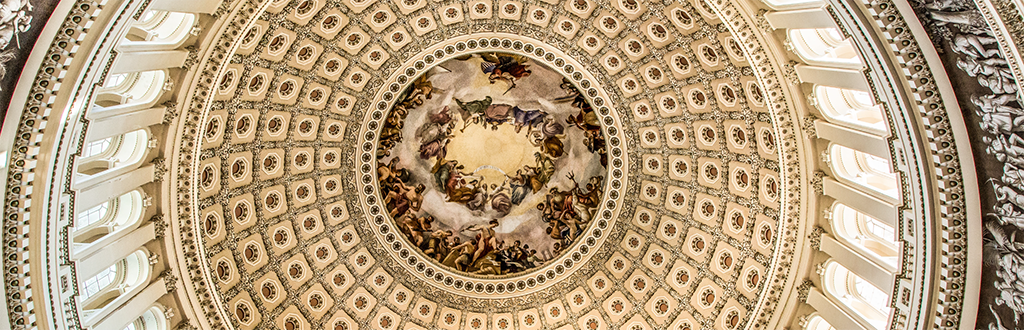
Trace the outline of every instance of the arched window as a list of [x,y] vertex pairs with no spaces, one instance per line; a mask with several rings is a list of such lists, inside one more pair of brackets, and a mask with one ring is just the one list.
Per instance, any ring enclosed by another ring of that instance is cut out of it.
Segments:
[[830,144],[829,149],[829,163],[834,174],[840,179],[864,188],[870,192],[882,196],[898,200],[898,188],[895,174],[891,172],[888,160],[836,144]]
[[804,319],[801,323],[804,330],[837,330],[817,313],[814,313]]
[[166,330],[168,326],[167,318],[164,315],[164,310],[160,305],[156,305],[151,307],[137,319],[125,327],[124,330]]
[[865,92],[822,86],[816,86],[813,93],[816,106],[829,121],[841,125],[870,132],[879,135],[885,135],[887,131],[887,126],[884,119],[885,118],[880,106],[875,105],[870,94]]
[[149,279],[150,267],[147,252],[141,250],[133,253],[90,278],[81,281],[81,291],[79,295],[80,306],[85,314],[91,314],[105,307],[113,301],[122,296],[140,288]]
[[834,230],[839,238],[864,253],[870,259],[895,267],[899,266],[898,259],[897,245],[894,228],[882,222],[841,203],[836,202],[832,206],[830,218]]
[[141,50],[174,49],[179,47],[189,36],[196,22],[196,15],[191,13],[172,12],[155,10],[149,10],[131,27],[120,45],[122,49]]
[[822,280],[826,293],[833,297],[876,329],[884,329],[890,313],[889,298],[887,294],[838,263],[830,260],[825,263],[822,275]]
[[120,136],[104,138],[96,141],[87,142],[78,161],[78,173],[88,175],[93,175],[111,169],[132,165],[141,161],[144,157],[148,148],[150,135],[146,129],[126,133]]
[[94,102],[95,108],[91,111],[96,115],[108,111],[113,111],[131,109],[140,109],[153,106],[164,91],[167,74],[163,69],[150,71],[116,74],[111,75],[105,80],[104,85],[96,90],[96,96]]
[[103,290],[111,286],[117,278],[119,265],[115,264],[102,271],[98,274],[88,279],[82,283],[83,292],[82,293],[82,298],[87,299],[93,296]]
[[820,28],[816,29],[788,29],[789,39],[795,53],[808,64],[827,66],[833,66],[837,64],[844,67],[859,67],[861,62],[855,48],[849,40],[844,40],[841,34],[834,28]]
[[107,218],[108,211],[111,201],[94,207],[85,211],[79,213],[76,218],[76,229],[79,229],[87,227],[92,224],[96,223]]
[[114,138],[109,137],[97,141],[89,142],[83,149],[81,157],[86,158],[102,154],[110,148],[113,143]]
[[80,212],[76,214],[73,236],[74,243],[79,244],[91,243],[111,233],[128,228],[134,228],[140,221],[145,210],[145,195],[139,190],[134,190],[101,204]]
[[123,73],[118,74],[112,74],[107,78],[103,87],[110,88],[123,84],[128,77],[129,74]]

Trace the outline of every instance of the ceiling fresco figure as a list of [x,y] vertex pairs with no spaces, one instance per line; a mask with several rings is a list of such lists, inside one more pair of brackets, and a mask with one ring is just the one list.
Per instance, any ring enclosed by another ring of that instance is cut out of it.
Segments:
[[[438,64],[402,94],[386,120],[379,148],[380,188],[391,217],[398,222],[405,237],[431,258],[441,261],[443,265],[467,273],[485,275],[507,275],[535,268],[558,256],[562,247],[569,246],[589,223],[601,198],[603,171],[607,164],[600,125],[586,99],[558,74],[524,56],[507,53],[488,52],[462,57]],[[434,98],[419,98],[426,84],[446,94]],[[583,122],[588,111],[590,124],[578,125],[583,131],[566,131],[562,123],[576,125]],[[577,172],[589,179],[584,189],[576,180]],[[499,79],[508,85],[495,84]]]

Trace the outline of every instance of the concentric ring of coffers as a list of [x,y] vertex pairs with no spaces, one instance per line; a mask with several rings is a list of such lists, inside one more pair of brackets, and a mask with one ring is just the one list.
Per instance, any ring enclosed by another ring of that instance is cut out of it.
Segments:
[[[212,164],[208,185],[199,190],[199,219],[211,219],[210,236],[199,229],[210,252],[204,260],[225,311],[232,315],[232,323],[246,329],[270,322],[280,325],[293,315],[302,324],[307,314],[330,317],[325,324],[425,322],[447,328],[461,324],[541,321],[550,326],[565,327],[569,310],[584,313],[573,325],[621,324],[625,312],[641,306],[657,326],[697,324],[696,314],[734,327],[757,317],[749,314],[770,277],[777,244],[780,187],[777,146],[764,98],[743,58],[717,47],[731,41],[725,29],[683,44],[656,42],[665,35],[626,34],[618,47],[603,47],[605,31],[586,28],[586,19],[618,33],[628,19],[614,12],[584,11],[575,0],[564,9],[552,7],[521,10],[554,14],[550,45],[514,33],[466,32],[450,44],[442,39],[424,40],[411,34],[423,17],[404,22],[378,2],[365,8],[364,22],[356,13],[346,27],[326,36],[302,35],[303,26],[329,20],[345,8],[326,6],[319,17],[295,22],[288,3],[276,4],[242,36],[242,46],[216,82],[226,87],[216,91],[209,116],[214,134],[202,137],[201,169]],[[612,115],[606,126],[609,160],[605,198],[618,197],[600,205],[615,211],[586,230],[568,252],[543,267],[502,277],[458,273],[429,260],[396,226],[379,191],[377,152],[384,120],[401,93],[426,71],[453,57],[489,52],[524,55],[565,75],[590,99],[599,116]],[[704,12],[673,3],[656,11],[665,15],[644,23],[648,31],[685,35],[713,22]],[[388,17],[396,38],[370,39],[363,25],[375,16]],[[493,312],[486,311],[495,298],[520,297],[542,305],[517,305]],[[393,310],[414,308],[416,321],[398,321]],[[471,26],[457,22],[440,22],[455,30]],[[250,156],[236,151],[235,146],[254,146]],[[410,41],[421,40],[426,50],[412,50]],[[239,289],[247,278],[255,278],[252,289]],[[464,10],[443,4],[438,13]],[[383,81],[372,72],[392,73]],[[583,21],[570,22],[571,15],[582,15]],[[505,15],[495,7],[487,15]],[[585,8],[594,9],[594,2],[583,1]],[[279,294],[298,289],[299,296]],[[268,311],[261,321],[256,310]],[[456,12],[478,18],[480,13]],[[603,75],[600,81],[583,75]]]

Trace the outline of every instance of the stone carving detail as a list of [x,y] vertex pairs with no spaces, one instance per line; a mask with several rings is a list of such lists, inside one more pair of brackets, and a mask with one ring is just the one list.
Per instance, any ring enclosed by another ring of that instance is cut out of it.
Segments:
[[810,289],[814,286],[812,281],[806,279],[797,287],[798,297],[798,301],[806,302]]
[[820,250],[821,236],[825,231],[822,227],[816,225],[808,236],[809,241],[809,245],[812,250]]
[[179,110],[176,102],[172,101],[166,101],[162,105],[165,109],[164,117],[162,121],[163,124],[169,124],[178,116]]
[[[72,5],[66,20],[59,26],[59,30],[66,32],[57,34],[42,62],[39,73],[31,84],[32,88],[24,104],[22,113],[11,150],[8,166],[4,175],[7,175],[2,239],[6,242],[27,241],[33,236],[41,234],[29,231],[27,223],[32,215],[45,213],[43,205],[48,203],[34,203],[31,209],[24,202],[33,200],[30,192],[36,180],[42,180],[36,167],[45,167],[52,164],[38,163],[30,152],[36,152],[43,135],[48,132],[63,129],[60,125],[50,124],[48,115],[52,110],[51,96],[55,95],[56,81],[70,69],[68,58],[77,54],[70,51],[68,45],[78,44],[76,38],[92,23],[98,13],[90,9],[100,7],[97,2],[85,0]],[[15,330],[31,328],[37,319],[44,317],[48,312],[37,313],[30,299],[33,295],[30,288],[16,285],[27,282],[31,275],[46,279],[47,274],[33,274],[28,271],[28,255],[18,249],[5,247],[3,251],[4,256],[4,280],[8,285],[5,299],[10,323]],[[30,19],[22,9],[30,9],[26,2],[20,5],[7,17],[14,19],[7,22],[11,32],[6,34],[7,38],[14,38]],[[71,327],[78,324],[77,303],[73,301],[60,307],[68,317],[67,325]],[[55,258],[51,254],[56,249],[48,240],[47,258]],[[64,175],[55,172],[45,174],[58,181]],[[60,285],[46,286],[51,290],[59,290]],[[20,101],[12,98],[12,108]],[[79,117],[70,121],[82,121]],[[49,292],[55,296],[59,296],[57,292]],[[34,180],[24,180],[30,176]],[[53,320],[60,323],[65,320]]]
[[[736,4],[730,1],[717,1],[710,4],[714,12],[730,23],[726,25],[734,36],[740,36],[740,42],[751,60],[759,58],[762,60],[752,62],[753,70],[763,88],[779,91],[789,87],[783,87],[783,80],[791,86],[796,85],[787,76],[796,77],[795,71],[791,71],[793,63],[774,63],[771,56],[767,56],[763,45],[762,34],[751,31],[756,27],[749,17],[744,16]],[[790,249],[783,249],[782,256],[792,256],[792,251],[797,241],[797,220],[801,218],[798,212],[801,208],[800,202],[807,194],[798,183],[786,185],[787,205],[782,207],[783,212],[779,215],[780,223],[780,235],[789,245]],[[780,140],[804,138],[798,135],[799,116],[786,106],[788,93],[778,92],[768,103],[771,108],[771,118],[783,131],[776,130],[776,134],[780,134]],[[803,174],[798,171],[799,165],[795,160],[800,158],[800,151],[794,146],[780,149],[780,173],[784,173],[787,182],[800,182]],[[789,268],[795,260],[785,257],[772,266],[773,282],[778,283],[786,283],[791,274]],[[778,307],[777,302],[766,302],[760,308],[760,314],[748,325],[765,326]],[[782,284],[775,284],[772,290],[786,291]]]
[[[987,246],[996,248],[984,250],[985,254],[997,254],[991,259],[1001,261],[984,267],[993,267],[997,278],[993,288],[982,288],[982,301],[978,311],[980,328],[987,321],[990,328],[1019,325],[1019,318],[1024,315],[1024,302],[1019,299],[984,298],[1001,292],[1001,297],[1018,297],[1024,294],[1017,285],[1022,253],[1005,238],[1024,231],[1024,222],[1020,221],[1024,208],[1019,201],[1024,193],[1019,184],[1019,172],[1024,166],[1019,150],[1024,146],[1024,140],[1019,132],[1024,125],[1023,110],[1019,80],[1021,59],[1019,50],[1011,48],[1008,37],[1018,45],[1024,38],[1019,9],[1013,1],[960,1],[924,1],[916,4],[914,8],[937,47],[947,43],[956,61],[956,68],[950,68],[951,74],[954,70],[976,79],[976,83],[956,81],[956,75],[950,75],[959,97],[971,100],[962,110],[972,112],[979,120],[979,126],[967,128],[981,137],[987,154],[1004,165],[1001,171],[979,166],[979,180],[983,180],[982,186],[989,186],[995,193],[995,201],[982,201],[983,208],[994,203],[985,220]],[[938,143],[943,146],[952,145],[952,138],[945,138]],[[954,223],[963,223],[963,216],[957,216]],[[955,272],[963,272],[961,266]]]
[[[823,184],[824,180],[827,176],[825,172],[820,170],[816,170],[813,174],[813,176],[810,180],[810,184],[813,191],[817,194],[824,194]],[[823,157],[827,157],[827,154],[823,154]]]
[[182,320],[175,328],[175,330],[195,330],[199,329],[197,326],[193,325],[187,320]]
[[[190,70],[195,64],[199,62],[199,48],[194,45],[190,45],[183,48],[188,52],[188,53],[186,58],[181,67],[181,69]],[[193,29],[189,32],[194,35],[198,34],[198,30]]]
[[149,221],[154,224],[154,228],[155,234],[157,239],[161,239],[165,237],[169,228],[169,224],[167,218],[166,220],[163,214],[157,214],[152,216]]
[[[0,73],[0,80],[6,76],[8,69],[8,63],[16,58],[18,53],[16,48],[21,48],[21,42],[19,37],[24,33],[29,31],[32,27],[33,13],[33,7],[30,3],[26,1],[27,2],[13,3],[4,6],[5,14],[0,20],[0,27],[5,33],[0,38]],[[13,44],[17,47],[8,47]]]
[[812,139],[817,138],[817,135],[815,125],[815,121],[819,118],[812,114],[808,114],[803,120],[801,127],[804,131],[807,137]]
[[795,67],[798,63],[794,61],[790,61],[783,64],[783,74],[787,82],[792,86],[798,86],[801,82],[797,73]]
[[154,164],[154,180],[158,182],[162,182],[163,181],[168,170],[167,167],[167,162],[165,158],[160,157],[152,159],[151,163]]
[[775,31],[773,29],[765,16],[768,11],[763,9],[758,11],[756,15],[754,20],[754,24],[760,32],[766,35],[769,35]]
[[164,281],[166,288],[167,292],[175,292],[177,288],[178,282],[178,278],[173,270],[166,270],[161,272],[160,276]]

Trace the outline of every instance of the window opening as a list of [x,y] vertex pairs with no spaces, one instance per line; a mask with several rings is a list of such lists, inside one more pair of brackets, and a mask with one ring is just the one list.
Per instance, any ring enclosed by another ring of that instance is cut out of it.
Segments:
[[83,282],[83,300],[88,298],[94,295],[114,282],[117,277],[118,264],[110,266],[91,278]]
[[96,223],[105,218],[108,213],[109,206],[109,202],[94,207],[85,211],[78,213],[77,219],[76,228],[80,229]]
[[87,144],[82,153],[82,158],[95,156],[101,154],[109,149],[113,143],[113,137],[107,138],[91,142]]

